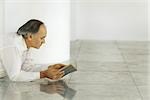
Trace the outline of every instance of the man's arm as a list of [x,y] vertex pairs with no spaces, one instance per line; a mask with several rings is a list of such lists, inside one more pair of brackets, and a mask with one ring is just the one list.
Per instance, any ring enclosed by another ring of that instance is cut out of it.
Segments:
[[59,69],[65,66],[64,64],[59,64],[61,63],[52,65],[48,64],[36,64],[34,58],[31,57],[33,57],[32,53],[34,53],[29,49],[26,53],[24,58],[25,58],[22,65],[21,69],[25,71],[32,72],[38,72],[46,70],[49,68],[54,66],[54,67]]
[[45,71],[41,71],[40,74],[40,78],[47,78],[48,77]]
[[28,72],[38,72],[43,71],[47,69],[49,65],[47,64],[36,64],[33,58],[32,53],[30,50],[30,49],[23,54],[24,56],[23,55],[24,60],[22,64],[21,69]]
[[[66,65],[62,64],[56,64],[52,65],[44,64],[35,64],[34,59],[32,57],[32,52],[30,50],[26,52],[26,56],[23,58],[25,58],[23,64],[22,63],[22,68],[21,69],[28,72],[40,72],[40,78],[45,78],[56,79],[61,78],[60,75],[62,75],[62,71],[58,70]],[[57,74],[59,75],[56,75]]]
[[21,70],[22,63],[21,59],[21,55],[19,53],[18,49],[14,47],[9,47],[11,48],[5,48],[2,52],[2,62],[4,66],[4,68],[6,71],[10,79],[10,80],[15,81],[32,81],[38,79],[40,79],[40,72],[28,72]]

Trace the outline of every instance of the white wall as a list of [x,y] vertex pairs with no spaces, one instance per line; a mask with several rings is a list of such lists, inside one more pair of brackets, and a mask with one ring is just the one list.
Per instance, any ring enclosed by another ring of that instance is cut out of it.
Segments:
[[76,1],[72,1],[72,17],[73,15],[72,19],[74,20],[72,24],[72,38],[73,40],[75,36],[78,39],[91,39],[110,40],[147,40],[147,35],[148,37],[147,30],[147,21],[146,16],[147,18],[146,11],[146,0],[74,0]]
[[148,14],[148,39],[150,42],[150,0],[147,0],[147,4],[148,8],[147,6],[148,12],[147,10]]
[[3,31],[4,27],[3,28],[4,25],[4,6],[3,8],[4,4],[4,1],[2,0],[0,0],[0,49],[2,47],[3,37],[4,29]]
[[76,11],[77,7],[75,6],[77,5],[74,0],[71,0],[71,36],[70,34],[71,38],[72,41],[77,39],[77,35],[76,28],[77,25],[76,20],[77,19],[76,16],[77,18]]
[[5,33],[10,34],[8,33],[16,32],[19,27],[29,20],[35,18],[33,19],[38,19],[43,21],[46,24],[48,32],[46,39],[46,43],[43,47],[38,50],[34,49],[33,51],[34,57],[37,63],[54,63],[61,62],[67,60],[69,60],[69,49],[70,45],[69,41],[70,27],[70,1],[68,0],[6,0],[5,3]]

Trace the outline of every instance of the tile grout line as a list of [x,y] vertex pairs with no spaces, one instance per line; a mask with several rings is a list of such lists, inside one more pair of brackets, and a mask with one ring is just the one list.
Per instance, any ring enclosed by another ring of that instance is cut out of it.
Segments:
[[81,46],[83,42],[84,41],[78,40],[80,43],[79,42],[80,45],[78,49],[78,51],[75,59],[76,59],[77,62],[77,58],[78,58],[81,51]]
[[[75,66],[78,67],[77,63],[77,59],[80,52],[81,44],[82,43],[81,40],[77,40],[78,43],[79,41],[79,45],[80,45],[78,49],[76,50],[78,51],[76,56],[75,59]],[[72,73],[70,76],[70,78],[68,82],[69,85],[70,82],[72,77]]]
[[115,43],[121,54],[121,56],[122,56],[128,70],[128,72],[129,72],[133,82],[134,82],[134,84],[142,100],[144,100],[142,95],[139,89],[137,84],[136,83],[134,78],[130,70],[129,71],[128,63],[127,63],[123,54],[124,53],[122,53],[117,41],[115,41]]

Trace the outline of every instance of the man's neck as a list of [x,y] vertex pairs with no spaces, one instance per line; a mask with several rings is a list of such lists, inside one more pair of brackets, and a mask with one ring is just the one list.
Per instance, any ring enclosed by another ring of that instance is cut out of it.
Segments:
[[31,43],[27,40],[29,39],[24,39],[27,47],[29,49],[31,47]]

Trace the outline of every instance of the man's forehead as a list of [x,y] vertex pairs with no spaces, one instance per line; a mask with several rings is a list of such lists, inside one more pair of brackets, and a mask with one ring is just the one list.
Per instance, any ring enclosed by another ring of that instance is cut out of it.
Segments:
[[46,31],[46,28],[44,24],[42,24],[39,29],[39,31]]
[[41,25],[38,32],[40,35],[46,35],[47,33],[46,27],[43,25]]

